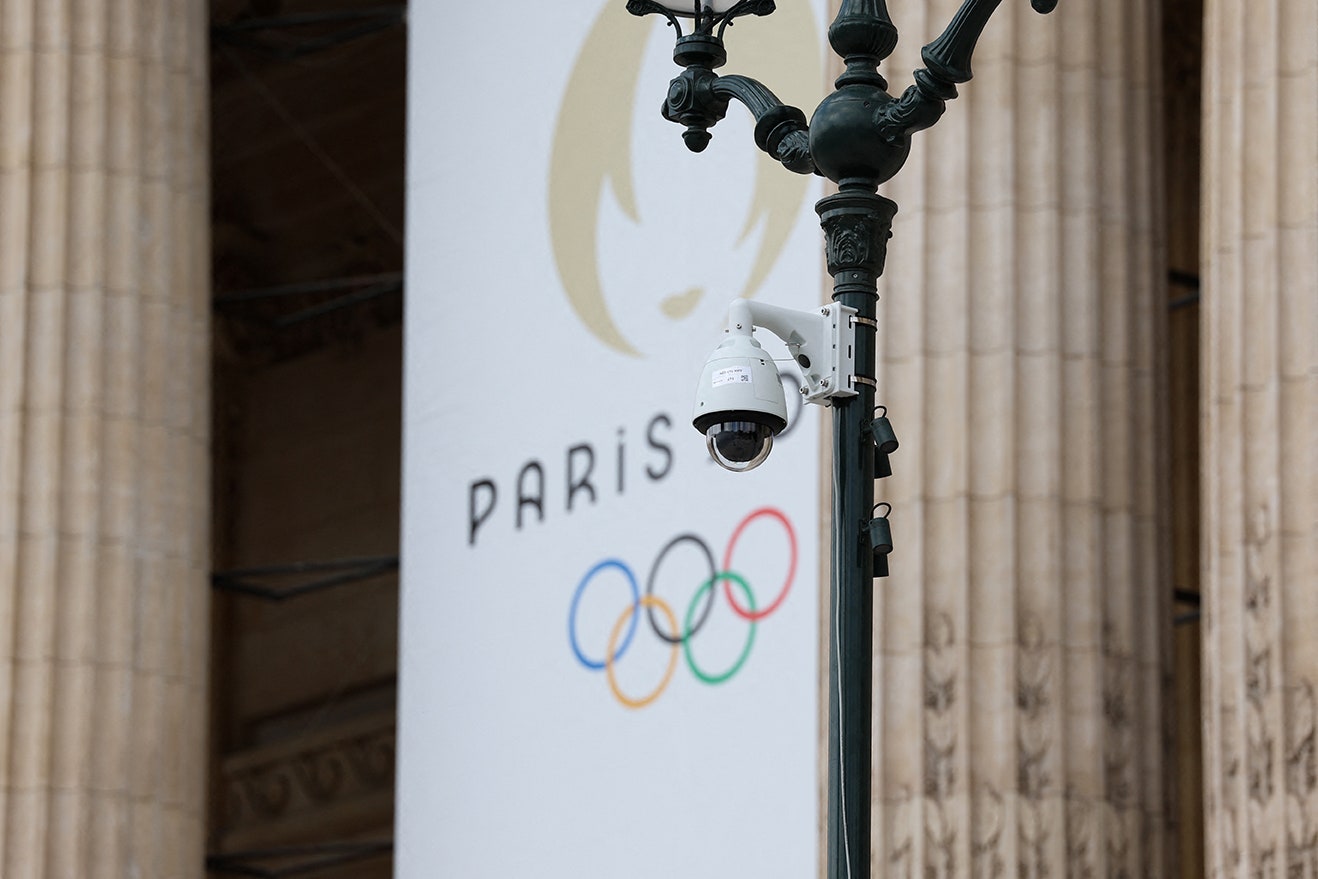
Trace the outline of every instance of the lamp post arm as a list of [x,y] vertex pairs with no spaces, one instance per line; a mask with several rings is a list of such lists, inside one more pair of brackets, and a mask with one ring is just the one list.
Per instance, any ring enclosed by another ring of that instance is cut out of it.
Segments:
[[810,152],[808,124],[804,113],[798,108],[783,103],[764,84],[748,77],[737,75],[720,76],[707,66],[693,63],[671,81],[662,112],[664,118],[687,127],[682,137],[690,150],[702,152],[712,138],[708,130],[724,117],[730,100],[737,100],[749,109],[756,121],[754,135],[757,146],[793,172],[804,174],[816,173],[816,167]]
[[809,148],[809,130],[804,112],[798,108],[785,104],[759,81],[740,75],[719,76],[713,81],[711,89],[713,95],[725,102],[729,99],[736,99],[750,110],[756,122],[754,135],[757,146],[795,173],[810,174],[817,172]]
[[[941,35],[922,49],[922,59],[926,67],[914,73],[915,84],[907,89],[899,99],[888,105],[875,120],[885,140],[895,142],[936,123],[944,111],[946,102],[958,96],[956,85],[968,82],[973,76],[971,61],[974,49],[988,21],[1003,0],[966,0]],[[1056,7],[1058,0],[1031,0],[1035,11],[1046,14]]]

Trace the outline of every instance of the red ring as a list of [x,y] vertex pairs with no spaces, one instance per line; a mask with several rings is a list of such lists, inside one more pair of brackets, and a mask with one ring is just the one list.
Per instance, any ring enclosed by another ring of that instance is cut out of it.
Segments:
[[757,621],[771,615],[784,601],[794,580],[798,557],[798,547],[795,532],[786,515],[776,508],[765,507],[754,511],[741,521],[732,534],[722,562],[723,571],[731,571],[730,563],[737,542],[745,528],[758,517],[767,516],[777,519],[784,527],[789,538],[791,552],[788,573],[780,593],[775,600],[761,610],[755,611],[747,610],[738,604],[733,594],[731,580],[724,578],[723,583],[725,595],[734,612],[740,617],[749,621]]

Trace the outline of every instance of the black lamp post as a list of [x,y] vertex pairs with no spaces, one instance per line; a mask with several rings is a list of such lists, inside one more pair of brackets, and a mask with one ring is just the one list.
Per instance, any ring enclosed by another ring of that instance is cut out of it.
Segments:
[[[727,59],[722,36],[738,16],[772,14],[775,0],[628,0],[627,9],[635,15],[662,14],[678,32],[674,60],[685,69],[670,84],[662,115],[686,128],[682,136],[691,151],[703,151],[711,137],[709,129],[725,116],[730,99],[741,101],[755,117],[755,144],[795,173],[824,175],[840,188],[815,206],[825,233],[828,270],[834,279],[833,299],[856,310],[855,362],[860,372],[876,363],[877,291],[896,203],[877,194],[877,186],[894,176],[909,156],[911,135],[934,124],[957,93],[956,85],[971,80],[970,57],[986,23],[1003,0],[965,0],[944,33],[922,50],[924,68],[914,73],[915,83],[898,98],[891,97],[877,65],[894,50],[898,36],[883,0],[844,0],[828,32],[830,43],[847,67],[808,123],[802,110],[781,103],[765,85],[747,77],[714,73]],[[873,479],[890,474],[887,456],[898,446],[886,416],[874,417],[875,376],[858,374],[852,378],[857,395],[834,400],[833,517],[830,646],[827,879],[869,877],[870,843],[872,579],[887,574],[887,556],[892,546],[887,514],[875,518]],[[1037,12],[1052,12],[1058,0],[1031,0]]]

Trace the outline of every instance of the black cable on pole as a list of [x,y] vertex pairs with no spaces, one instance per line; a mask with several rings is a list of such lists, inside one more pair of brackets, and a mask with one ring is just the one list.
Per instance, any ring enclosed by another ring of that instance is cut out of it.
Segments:
[[[251,877],[255,879],[285,879],[317,873],[359,861],[393,853],[393,840],[377,840],[357,843],[328,843],[213,854],[206,856],[205,866],[208,871],[224,875]],[[295,861],[283,867],[261,867],[260,862],[277,861]]]
[[[382,556],[319,561],[307,561],[213,572],[211,576],[212,587],[218,590],[276,602],[365,580],[396,571],[399,566],[399,556]],[[281,588],[259,582],[268,578],[284,578],[308,574],[326,574],[321,577]]]
[[[210,31],[213,44],[259,51],[281,60],[292,60],[331,48],[405,24],[406,20],[406,6],[387,6],[360,9],[298,14],[267,18],[248,19],[224,24],[212,25]],[[263,38],[263,34],[325,25],[341,25],[340,30],[290,43],[282,43]]]

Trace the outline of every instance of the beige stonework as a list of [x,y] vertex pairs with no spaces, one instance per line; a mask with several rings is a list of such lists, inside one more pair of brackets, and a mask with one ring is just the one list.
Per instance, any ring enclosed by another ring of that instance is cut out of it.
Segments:
[[1204,726],[1207,859],[1211,877],[1318,876],[1318,779],[1315,768],[1315,740],[1318,717],[1318,397],[1318,4],[1305,0],[1270,3],[1210,0],[1206,9],[1205,87],[1203,376]]
[[206,3],[150,0],[0,0],[0,622],[0,873],[5,879],[197,877],[202,874],[208,617],[209,293]]
[[[895,475],[877,484],[877,499],[891,502],[897,549],[876,597],[873,872],[886,877],[1161,876],[1167,872],[1163,683],[1167,621],[1157,516],[1155,361],[1162,309],[1156,118],[1158,7],[1152,0],[1069,0],[1044,19],[1022,0],[1001,5],[975,57],[975,75],[935,128],[918,136],[911,162],[883,191],[900,205],[881,290],[881,391],[902,444],[891,460]],[[958,3],[890,1],[904,40],[885,70],[896,92],[919,65],[918,48],[942,30]]]

